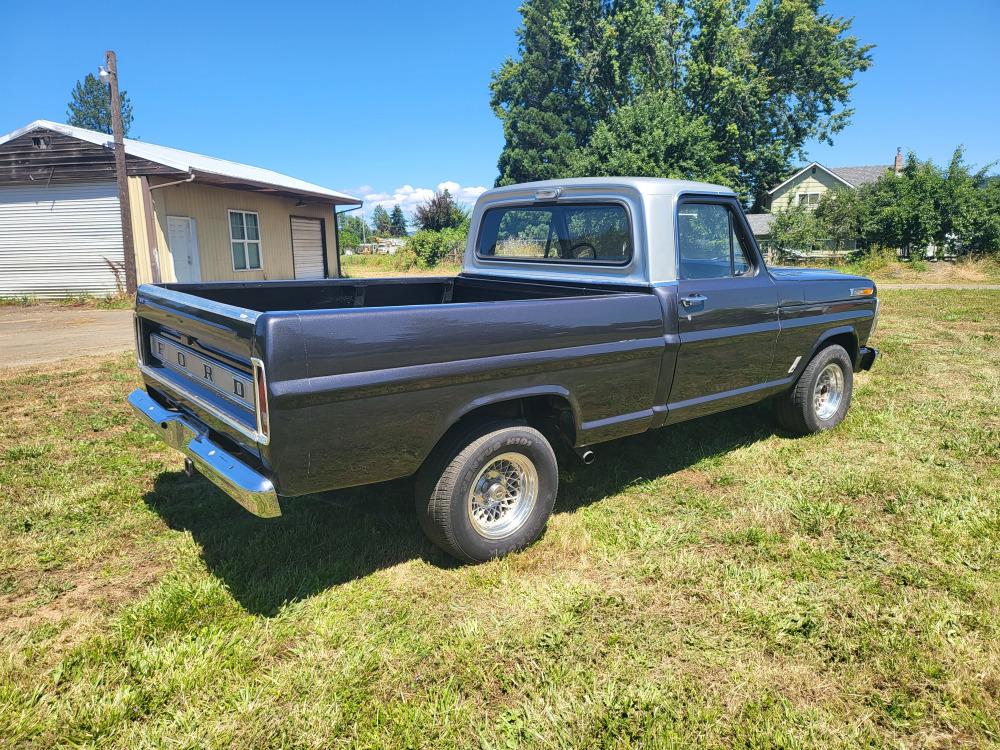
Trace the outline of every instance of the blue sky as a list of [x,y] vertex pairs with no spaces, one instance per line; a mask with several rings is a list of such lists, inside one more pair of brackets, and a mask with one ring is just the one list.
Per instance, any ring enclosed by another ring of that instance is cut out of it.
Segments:
[[[131,5],[126,12],[115,11],[117,4],[48,3],[41,7],[17,2],[3,12],[5,29],[33,29],[32,33],[6,35],[0,53],[0,133],[40,118],[62,121],[73,82],[98,68],[106,48],[117,50],[122,80],[136,108],[133,134],[145,140],[263,166],[350,193],[401,199],[407,207],[443,182],[468,198],[494,181],[503,132],[489,108],[488,79],[506,57],[516,53],[517,0],[468,0],[461,2],[294,3],[244,2],[230,7],[205,1]],[[855,17],[855,34],[877,45],[872,69],[861,75],[854,94],[855,122],[836,138],[834,147],[811,143],[809,156],[833,166],[891,162],[897,145],[942,162],[956,145],[965,143],[969,160],[980,164],[1000,158],[1000,88],[999,1],[957,0],[947,3],[894,0],[827,0],[830,12]]]

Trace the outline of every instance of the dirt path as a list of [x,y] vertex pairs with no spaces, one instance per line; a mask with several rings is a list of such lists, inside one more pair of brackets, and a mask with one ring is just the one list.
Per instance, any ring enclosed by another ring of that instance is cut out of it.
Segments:
[[129,349],[135,346],[131,310],[104,310],[67,308],[40,306],[0,307],[0,368],[25,366],[57,361],[62,359],[116,352]]

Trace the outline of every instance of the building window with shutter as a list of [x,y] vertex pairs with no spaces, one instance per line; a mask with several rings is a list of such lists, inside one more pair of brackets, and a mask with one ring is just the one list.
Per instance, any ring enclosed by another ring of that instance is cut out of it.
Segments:
[[234,210],[229,210],[229,219],[233,264],[234,270],[239,271],[253,270],[262,268],[261,257],[261,248],[258,213],[254,212]]

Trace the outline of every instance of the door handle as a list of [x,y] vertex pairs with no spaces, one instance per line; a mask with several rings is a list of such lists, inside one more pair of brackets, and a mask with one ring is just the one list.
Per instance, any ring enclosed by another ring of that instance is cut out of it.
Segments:
[[685,296],[680,299],[681,304],[685,307],[688,308],[698,305],[704,304],[708,299],[705,295],[694,293]]

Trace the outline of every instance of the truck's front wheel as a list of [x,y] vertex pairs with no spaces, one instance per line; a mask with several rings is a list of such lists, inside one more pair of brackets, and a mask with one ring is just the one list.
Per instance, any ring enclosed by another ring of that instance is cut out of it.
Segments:
[[853,370],[851,358],[842,346],[832,345],[819,351],[809,363],[793,388],[776,398],[776,414],[779,424],[788,431],[802,435],[809,434],[833,428],[843,420],[850,406],[853,389]]
[[421,525],[431,540],[451,555],[465,562],[482,562],[525,547],[541,536],[551,513],[558,487],[558,466],[552,447],[543,435],[533,428],[515,422],[491,422],[472,429],[442,444],[421,470],[416,482],[416,506]]

